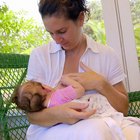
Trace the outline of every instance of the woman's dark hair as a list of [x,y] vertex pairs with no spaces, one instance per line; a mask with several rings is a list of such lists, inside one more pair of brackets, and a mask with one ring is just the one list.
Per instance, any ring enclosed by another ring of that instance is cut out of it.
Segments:
[[40,0],[39,5],[39,11],[43,19],[44,16],[50,16],[54,15],[59,16],[64,15],[65,17],[74,21],[77,20],[78,16],[79,16],[80,12],[83,12],[88,15],[89,18],[90,13],[88,8],[86,6],[86,0]]

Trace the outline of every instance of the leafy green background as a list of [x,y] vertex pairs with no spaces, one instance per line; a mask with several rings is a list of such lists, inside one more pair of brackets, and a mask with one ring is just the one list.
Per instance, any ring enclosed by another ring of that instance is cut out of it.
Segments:
[[[0,52],[7,53],[16,53],[29,54],[33,48],[47,43],[51,38],[48,32],[47,33],[44,27],[44,26],[39,25],[36,21],[31,18],[29,19],[25,18],[27,13],[24,11],[14,12],[8,8],[6,4],[4,2],[0,7]],[[91,1],[91,3],[89,4],[91,12],[91,16],[89,20],[87,22],[84,27],[84,31],[88,34],[94,39],[99,42],[106,44],[106,37],[105,32],[104,23],[102,19],[102,7],[99,1]],[[139,59],[140,57],[140,1],[138,0],[130,0],[130,4],[134,28],[134,32],[136,41],[136,47]]]

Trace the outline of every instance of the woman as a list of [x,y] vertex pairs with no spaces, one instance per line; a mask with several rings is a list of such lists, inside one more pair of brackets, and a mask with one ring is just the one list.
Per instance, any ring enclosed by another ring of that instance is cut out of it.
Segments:
[[[54,40],[48,44],[37,48],[33,50],[30,57],[28,69],[27,79],[36,81],[55,87],[58,83],[62,75],[66,74],[70,77],[82,84],[86,90],[86,94],[94,94],[94,92],[98,92],[106,97],[110,103],[117,111],[121,112],[125,115],[127,115],[128,107],[128,96],[125,88],[123,82],[125,76],[120,65],[118,58],[115,53],[112,49],[106,46],[106,47],[95,42],[93,40],[83,33],[82,28],[84,23],[85,15],[90,13],[85,4],[85,0],[40,0],[39,6],[39,10],[43,20],[44,25],[46,29],[50,34]],[[46,109],[38,113],[29,113],[28,115],[29,121],[33,124],[37,124],[30,126],[27,132],[27,140],[37,140],[39,139],[44,140],[93,140],[93,139],[100,140],[115,140],[115,139],[105,121],[101,119],[86,119],[95,113],[94,110],[87,112],[81,111],[88,107],[88,104],[70,102],[59,106]],[[127,140],[133,139],[138,140],[138,133],[133,133],[139,128],[132,126],[130,126],[123,129],[123,133]],[[80,67],[80,62],[82,62],[86,65]],[[132,133],[132,137],[129,136],[129,131],[133,132]]]

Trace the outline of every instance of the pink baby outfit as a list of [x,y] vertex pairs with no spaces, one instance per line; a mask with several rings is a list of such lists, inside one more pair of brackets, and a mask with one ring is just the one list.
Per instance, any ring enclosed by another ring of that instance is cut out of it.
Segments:
[[48,106],[46,107],[51,107],[63,104],[67,102],[69,102],[73,100],[74,99],[76,99],[76,91],[75,90],[72,86],[68,86],[68,87],[56,90],[54,93],[52,93],[51,97],[48,103]]

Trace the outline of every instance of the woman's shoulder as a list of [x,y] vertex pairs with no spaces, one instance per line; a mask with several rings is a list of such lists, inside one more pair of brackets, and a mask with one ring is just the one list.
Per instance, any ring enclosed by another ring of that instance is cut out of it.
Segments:
[[87,37],[87,44],[89,49],[90,47],[92,51],[96,53],[103,54],[114,54],[115,52],[113,48],[105,44],[99,43],[101,42],[96,41],[90,37]]
[[32,51],[35,52],[42,51],[42,53],[45,49],[47,51],[51,45],[53,43],[51,42],[47,43],[49,44],[43,44],[34,48]]
[[55,41],[51,41],[47,44],[44,44],[33,49],[32,52],[33,53],[45,53],[43,52],[48,53],[53,53],[61,49],[60,45],[56,44],[56,42]]

